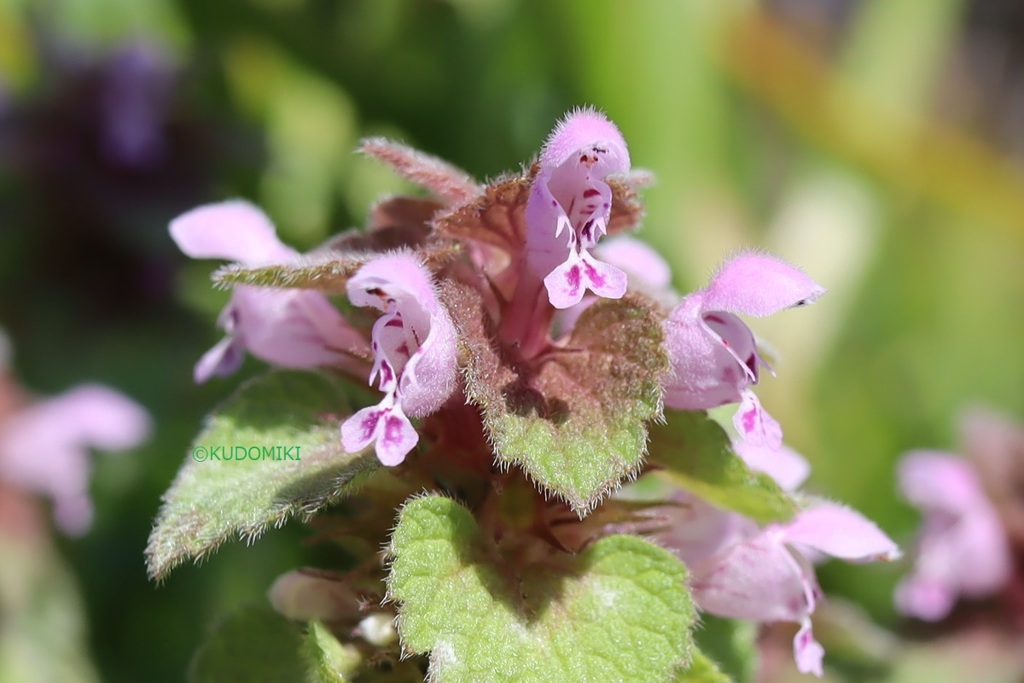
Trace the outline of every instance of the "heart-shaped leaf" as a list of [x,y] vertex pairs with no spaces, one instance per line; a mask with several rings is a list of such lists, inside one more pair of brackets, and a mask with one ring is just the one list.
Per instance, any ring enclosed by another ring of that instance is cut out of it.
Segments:
[[269,525],[279,526],[295,514],[306,517],[352,493],[380,465],[373,452],[348,455],[340,444],[339,422],[353,412],[352,397],[362,390],[333,375],[281,370],[250,381],[212,415],[194,443],[188,459],[166,495],[146,549],[149,576],[160,579],[186,558],[199,559],[233,535],[252,541]]
[[582,313],[566,346],[551,353],[544,362],[529,364],[516,357],[515,349],[499,348],[475,293],[459,286],[447,286],[443,295],[459,331],[466,357],[465,370],[467,396],[482,412],[485,426],[499,462],[518,465],[543,488],[565,500],[582,516],[625,479],[638,473],[646,451],[648,421],[658,418],[661,410],[661,388],[659,379],[668,369],[668,357],[662,345],[662,329],[654,306],[642,298],[630,295],[618,301],[601,300]]
[[651,427],[650,460],[665,467],[663,475],[676,485],[723,509],[734,511],[763,523],[787,521],[798,511],[798,505],[769,475],[751,471],[740,457],[732,449],[729,438],[721,426],[701,411],[666,411],[664,423]]
[[404,649],[416,653],[430,653],[429,680],[450,683],[497,681],[525,681],[560,683],[567,681],[671,681],[680,667],[688,664],[695,613],[688,588],[686,568],[669,552],[635,536],[613,536],[602,539],[575,556],[564,553],[518,568],[502,559],[497,546],[484,535],[469,511],[454,501],[437,495],[414,499],[403,508],[389,548],[392,560],[388,584],[390,597],[400,603],[398,626]]

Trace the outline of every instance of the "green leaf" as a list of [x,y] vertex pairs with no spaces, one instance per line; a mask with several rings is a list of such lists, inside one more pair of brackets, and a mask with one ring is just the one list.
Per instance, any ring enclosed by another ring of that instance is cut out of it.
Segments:
[[[352,412],[352,396],[362,389],[332,375],[280,370],[248,382],[211,417],[194,443],[190,456],[166,495],[145,552],[150,577],[161,580],[175,566],[189,558],[200,559],[233,535],[252,542],[270,525],[279,526],[294,514],[305,518],[352,493],[379,465],[373,452],[349,455],[340,444],[339,423]],[[246,450],[246,459],[236,459],[235,447]],[[251,448],[259,449],[259,459],[253,461]]]
[[694,648],[692,655],[692,661],[689,667],[679,672],[676,677],[674,683],[733,683],[733,679],[721,671],[718,666],[701,651]]
[[299,626],[264,607],[249,606],[231,614],[217,626],[196,654],[189,668],[188,679],[190,683],[277,683],[281,681],[307,681],[307,666],[301,655],[303,637]]
[[330,293],[344,293],[349,279],[365,264],[384,252],[402,248],[415,249],[429,269],[438,269],[451,260],[458,251],[458,247],[449,243],[427,243],[431,229],[429,223],[430,218],[441,206],[435,202],[409,197],[395,197],[380,203],[373,208],[371,229],[365,230],[350,230],[336,236],[318,250],[289,263],[252,267],[241,264],[228,264],[217,269],[211,277],[219,288],[230,288],[237,285],[307,289]]
[[325,292],[345,292],[348,279],[364,264],[372,258],[371,252],[356,255],[327,252],[307,256],[293,263],[251,267],[238,264],[230,264],[221,267],[213,273],[213,281],[222,288],[229,288],[236,285],[245,285],[281,288],[297,288],[317,290]]
[[588,308],[581,316],[566,347],[552,352],[539,368],[519,359],[516,348],[500,347],[491,332],[489,319],[478,303],[477,295],[464,287],[448,285],[443,294],[459,330],[465,356],[467,395],[482,411],[484,423],[499,462],[518,465],[544,489],[564,499],[581,516],[594,507],[601,498],[639,470],[646,452],[647,422],[660,416],[661,406],[660,378],[668,369],[668,358],[662,346],[662,329],[655,308],[644,299],[631,295],[617,301],[603,300]]
[[719,669],[737,683],[749,683],[754,680],[758,666],[758,657],[757,640],[758,626],[753,622],[722,618],[705,613],[701,615],[700,624],[694,633],[695,640],[702,651],[717,664]]
[[558,552],[532,564],[516,566],[521,557],[503,558],[466,508],[440,495],[414,499],[402,509],[389,550],[393,559],[388,583],[389,597],[399,602],[398,629],[405,649],[419,654],[430,652],[429,680],[450,683],[493,681],[526,681],[560,683],[567,681],[670,681],[679,666],[688,663],[695,612],[689,592],[685,567],[671,553],[635,536],[620,535],[604,538],[575,556]]
[[354,645],[341,643],[328,628],[318,621],[314,620],[308,623],[304,650],[310,671],[310,679],[312,683],[343,683],[354,679],[363,663],[363,656]]
[[650,460],[666,468],[660,473],[672,482],[720,508],[737,512],[762,523],[786,521],[797,512],[798,507],[795,501],[766,474],[751,471],[731,447],[729,438],[721,426],[701,411],[667,411],[665,423],[656,425],[651,429]]

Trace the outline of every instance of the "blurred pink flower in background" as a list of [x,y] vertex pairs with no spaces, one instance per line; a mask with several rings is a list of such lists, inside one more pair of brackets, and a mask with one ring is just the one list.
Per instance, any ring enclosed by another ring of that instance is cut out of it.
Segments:
[[151,430],[151,419],[144,409],[121,393],[102,385],[80,385],[56,397],[42,400],[15,411],[0,423],[0,478],[19,488],[48,496],[53,500],[55,521],[62,530],[73,535],[84,533],[92,523],[93,507],[88,492],[91,467],[88,450],[121,451],[136,447],[146,440]]
[[988,498],[975,470],[970,462],[953,454],[927,451],[914,451],[904,456],[899,466],[899,486],[905,498],[922,512],[924,517],[916,548],[913,572],[898,585],[895,595],[896,608],[903,614],[928,621],[941,620],[951,612],[958,597],[981,598],[997,593],[1010,580],[1013,564],[1009,543],[998,513]]

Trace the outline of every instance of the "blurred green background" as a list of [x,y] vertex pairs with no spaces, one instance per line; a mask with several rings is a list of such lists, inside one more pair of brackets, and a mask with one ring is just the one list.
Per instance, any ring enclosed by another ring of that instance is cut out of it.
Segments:
[[[860,508],[900,542],[911,540],[917,517],[895,497],[892,465],[902,451],[920,447],[956,448],[956,415],[976,401],[1024,416],[1024,316],[1024,5],[1010,0],[607,0],[0,0],[0,324],[13,341],[15,374],[34,392],[50,395],[83,380],[103,381],[138,399],[156,417],[156,437],[135,455],[97,457],[93,491],[98,505],[95,526],[82,540],[59,539],[53,562],[65,561],[82,598],[81,610],[54,593],[65,620],[83,619],[85,649],[101,681],[182,681],[189,658],[211,624],[234,606],[262,597],[274,577],[297,564],[317,562],[299,524],[272,533],[252,548],[230,544],[200,567],[182,567],[162,587],[146,582],[142,554],[151,520],[205,413],[230,393],[240,377],[193,386],[191,365],[220,337],[213,324],[228,295],[210,288],[211,262],[187,262],[166,235],[168,220],[199,203],[242,195],[265,207],[285,241],[304,249],[364,219],[371,200],[406,188],[386,170],[351,153],[360,136],[386,134],[448,159],[483,179],[530,161],[558,116],[575,105],[594,104],[616,121],[629,143],[634,164],[657,173],[642,234],[669,259],[681,291],[698,287],[725,256],[749,245],[771,250],[802,266],[831,292],[814,307],[753,323],[778,351],[777,378],[766,378],[759,393],[792,442],[816,467],[811,488]],[[891,608],[891,591],[904,566],[829,566],[820,571],[825,591],[858,601],[878,624],[903,628]],[[260,370],[250,359],[243,375]]]

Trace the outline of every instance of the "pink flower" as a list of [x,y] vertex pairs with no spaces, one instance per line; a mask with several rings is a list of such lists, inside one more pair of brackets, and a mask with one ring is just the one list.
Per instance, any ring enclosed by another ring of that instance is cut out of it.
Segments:
[[[291,368],[305,368],[349,362],[346,352],[365,352],[365,342],[321,293],[298,289],[285,290],[250,286],[235,286],[230,303],[221,314],[218,323],[227,336],[203,356],[195,367],[194,376],[197,383],[204,382],[214,375],[223,376],[231,374],[241,365],[246,351],[274,365]],[[175,219],[170,226],[170,234],[180,249],[191,258],[219,258],[255,266],[295,261],[299,254],[279,241],[273,226],[263,212],[249,203],[235,200],[198,207]]]
[[776,449],[781,443],[781,427],[762,407],[750,387],[758,382],[760,367],[769,367],[759,356],[753,333],[736,314],[766,316],[786,308],[811,303],[826,291],[798,269],[779,259],[764,254],[748,253],[736,257],[724,264],[705,288],[686,296],[672,312],[664,327],[667,347],[674,371],[665,383],[665,405],[674,408],[688,410],[707,409],[730,403],[741,402],[733,421],[739,433],[756,445],[767,445]]
[[430,274],[414,256],[404,253],[391,253],[365,264],[348,282],[348,296],[355,306],[373,306],[384,313],[373,326],[371,344],[374,360],[370,383],[377,379],[384,398],[378,405],[360,410],[342,425],[342,442],[348,452],[358,452],[375,442],[377,456],[383,464],[391,466],[401,463],[419,440],[407,416],[423,417],[439,409],[454,390],[457,378],[455,329],[447,312],[438,300]]
[[[690,567],[694,597],[701,609],[720,616],[764,622],[789,621],[802,625],[794,641],[794,657],[800,671],[822,675],[823,648],[813,639],[811,619],[820,594],[810,556],[822,554],[856,562],[897,559],[900,550],[879,528],[854,510],[832,502],[819,501],[797,515],[791,522],[760,528],[756,522],[737,513],[722,510],[687,492],[679,492],[672,500],[681,506],[672,515],[673,526],[658,539]],[[784,446],[778,450],[739,441],[733,445],[750,469],[768,474],[787,490],[795,490],[809,474],[809,465],[801,455]]]
[[625,294],[627,283],[626,274],[618,268],[595,259],[590,252],[606,232],[611,209],[612,192],[604,180],[610,174],[627,172],[631,166],[626,144],[617,128],[603,115],[591,109],[579,109],[569,114],[550,134],[541,152],[540,169],[535,179],[526,208],[528,264],[543,279],[551,304],[561,310],[577,304],[588,289],[601,297],[617,299]]
[[695,599],[702,609],[721,616],[765,622],[790,621],[801,625],[794,641],[794,658],[800,671],[821,676],[824,650],[813,638],[811,618],[821,593],[807,552],[820,553],[854,562],[895,559],[899,557],[899,549],[878,527],[855,511],[835,503],[821,502],[799,514],[789,523],[768,526],[756,534],[709,557],[692,567],[693,575],[692,586]]
[[55,504],[54,514],[57,523],[66,533],[78,535],[85,532],[91,524],[93,508],[88,493],[90,466],[88,448],[110,451],[126,450],[141,444],[147,437],[151,428],[150,419],[144,409],[117,391],[98,385],[82,385],[59,396],[38,402],[10,417],[0,428],[0,477],[18,486],[50,496]]
[[928,621],[937,621],[948,615],[958,596],[978,598],[993,594],[1008,583],[1012,570],[1012,558],[1006,535],[997,512],[988,499],[972,467],[967,461],[947,453],[916,451],[905,455],[899,466],[899,484],[905,498],[923,512],[924,520],[916,550],[914,572],[898,585],[895,595],[896,608],[904,614]]

